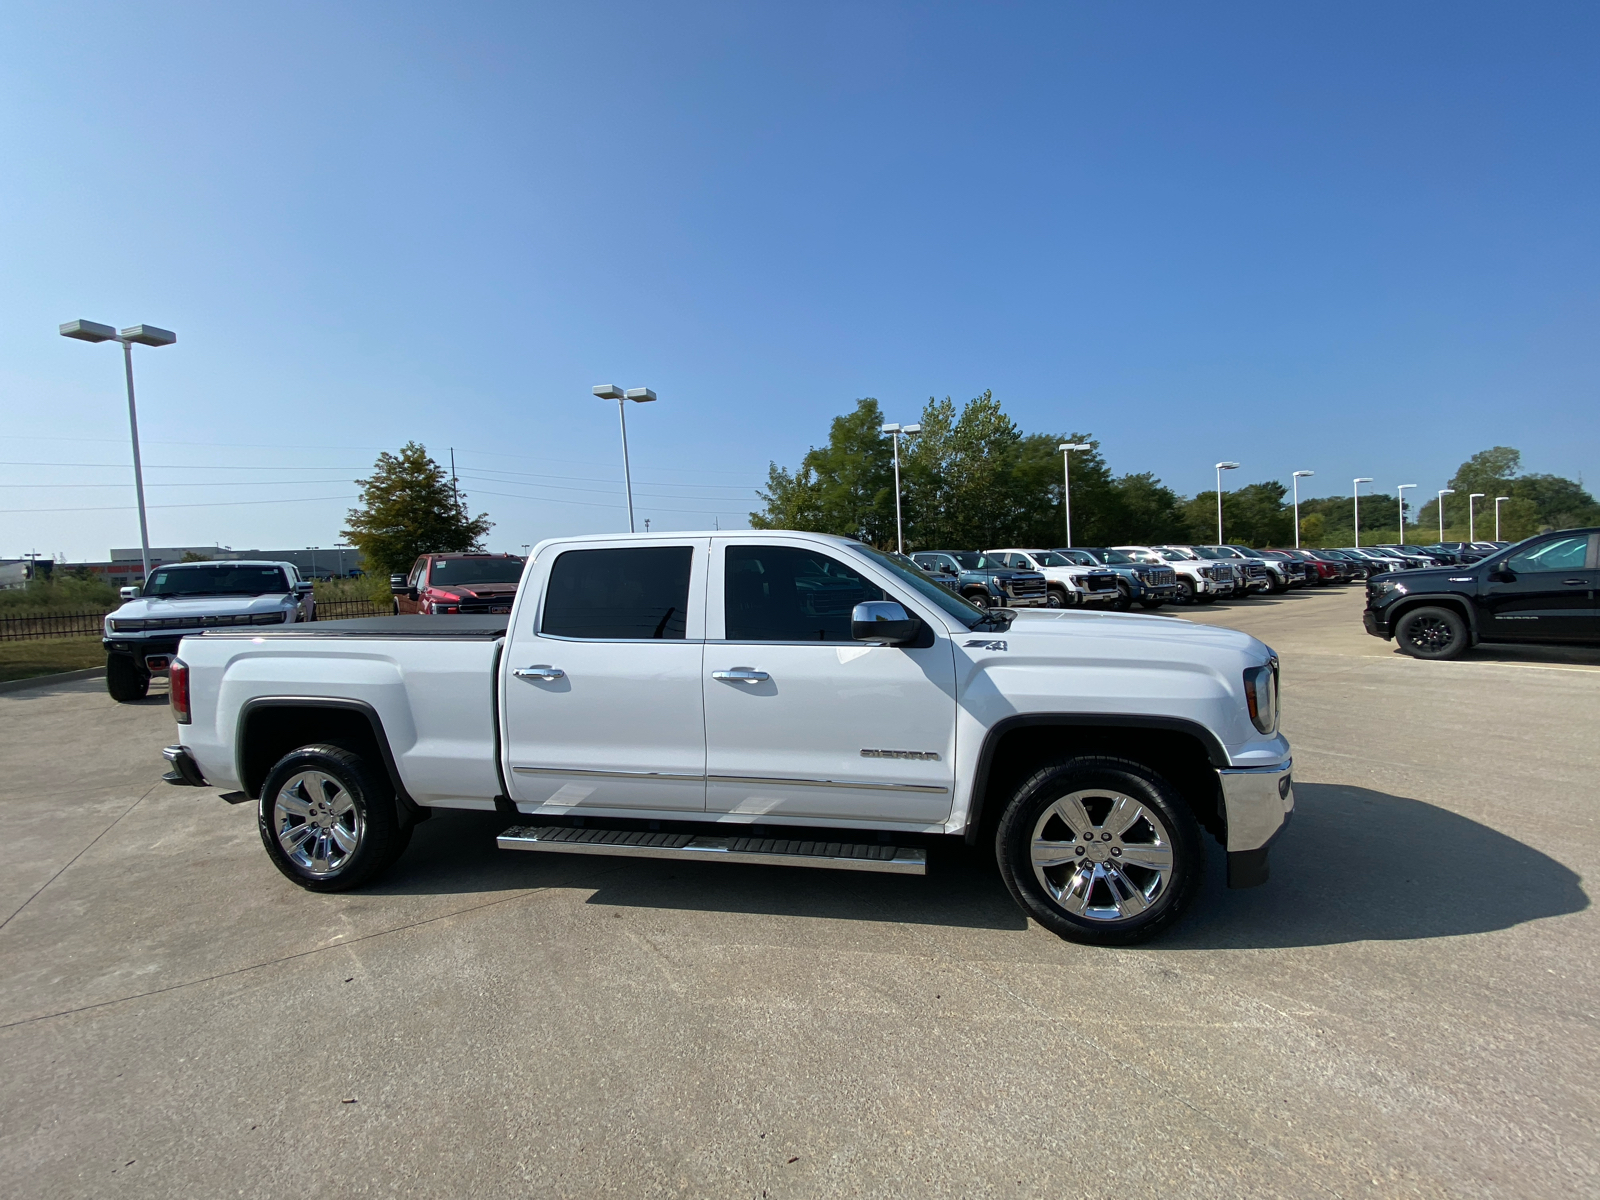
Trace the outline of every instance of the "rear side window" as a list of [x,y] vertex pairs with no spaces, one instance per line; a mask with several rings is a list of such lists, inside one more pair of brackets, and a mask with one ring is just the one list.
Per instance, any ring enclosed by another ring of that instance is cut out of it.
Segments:
[[766,546],[729,546],[725,553],[725,637],[731,641],[851,641],[851,613],[856,604],[886,598],[884,592],[850,567],[826,555],[794,547]]
[[549,635],[587,639],[685,639],[693,548],[687,546],[570,550],[559,555],[553,564],[547,588],[541,632]]
[[1587,560],[1588,534],[1547,541],[1528,547],[1509,559],[1506,565],[1515,573],[1529,573],[1576,570],[1583,569]]

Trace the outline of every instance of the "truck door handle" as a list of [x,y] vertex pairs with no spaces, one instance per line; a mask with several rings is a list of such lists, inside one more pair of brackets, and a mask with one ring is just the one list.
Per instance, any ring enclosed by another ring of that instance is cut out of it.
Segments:
[[736,667],[728,670],[713,671],[712,675],[713,679],[740,683],[751,684],[768,681],[770,677],[768,673],[750,668],[744,667]]
[[538,679],[543,681],[550,682],[563,678],[566,674],[562,669],[547,665],[536,665],[525,668],[514,669],[513,673],[517,678],[528,679]]
[[1563,580],[1563,583],[1567,585],[1572,585],[1579,586],[1586,585],[1590,582],[1586,579],[1578,578],[1570,578]]

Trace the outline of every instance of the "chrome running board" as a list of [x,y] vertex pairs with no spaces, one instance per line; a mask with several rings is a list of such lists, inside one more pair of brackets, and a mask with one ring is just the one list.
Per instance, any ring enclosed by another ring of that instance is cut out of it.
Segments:
[[499,848],[546,852],[813,867],[831,869],[919,875],[926,875],[925,849],[833,841],[726,836],[635,830],[552,826],[514,826],[497,838]]

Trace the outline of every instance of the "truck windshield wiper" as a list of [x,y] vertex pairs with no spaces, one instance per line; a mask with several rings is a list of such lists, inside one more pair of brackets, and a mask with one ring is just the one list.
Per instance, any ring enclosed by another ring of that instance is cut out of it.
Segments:
[[1014,611],[1002,609],[989,609],[980,619],[970,627],[975,631],[989,629],[1003,632],[1009,628],[1017,615]]

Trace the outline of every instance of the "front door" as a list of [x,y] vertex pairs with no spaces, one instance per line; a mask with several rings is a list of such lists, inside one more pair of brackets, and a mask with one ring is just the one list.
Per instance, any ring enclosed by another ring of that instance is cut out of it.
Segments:
[[542,814],[704,811],[705,731],[701,692],[707,538],[679,542],[642,541],[582,549],[549,546],[529,568],[528,594],[539,597],[538,605],[522,604],[508,637],[501,676],[505,776],[520,811]]
[[787,817],[938,824],[951,812],[956,705],[953,651],[947,634],[928,621],[922,645],[901,647],[858,643],[851,638],[850,614],[856,603],[877,599],[898,600],[914,613],[918,607],[874,582],[866,565],[799,543],[754,539],[714,544],[704,686],[707,741],[707,809],[782,822]]
[[1589,534],[1560,535],[1522,547],[1505,559],[1495,559],[1484,593],[1484,618],[1479,636],[1486,641],[1586,641],[1595,639],[1595,602],[1596,578]]

